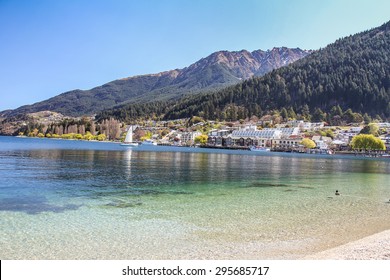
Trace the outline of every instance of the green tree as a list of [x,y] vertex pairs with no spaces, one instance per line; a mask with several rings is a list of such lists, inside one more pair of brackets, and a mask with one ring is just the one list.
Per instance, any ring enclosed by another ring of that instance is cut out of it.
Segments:
[[385,150],[386,148],[384,143],[381,139],[370,134],[360,134],[353,137],[351,143],[351,147],[354,149],[366,151],[373,150]]
[[343,120],[348,123],[350,123],[354,122],[354,114],[352,110],[351,109],[347,109],[344,113],[343,116]]
[[198,116],[193,116],[190,120],[189,118],[188,125],[189,126],[191,126],[197,123],[204,122],[204,119]]
[[307,104],[303,104],[305,105],[303,106],[301,111],[302,115],[303,116],[305,120],[309,121],[311,120],[310,109],[308,105]]
[[316,108],[313,114],[312,119],[314,122],[318,122],[325,121],[326,119],[326,113],[323,112],[320,108]]
[[293,108],[291,107],[289,107],[288,112],[289,118],[293,119],[297,119],[297,116]]
[[371,123],[372,121],[372,119],[366,112],[363,116],[364,123],[367,124]]
[[370,123],[361,130],[360,134],[370,134],[375,136],[379,136],[379,128],[378,124],[374,123]]
[[330,113],[331,113],[332,117],[334,116],[338,116],[342,117],[343,116],[343,112],[340,106],[338,104],[337,106],[333,106]]
[[288,116],[289,116],[287,109],[283,107],[280,112],[280,116],[284,119],[282,120],[288,120]]
[[334,139],[335,136],[333,131],[331,129],[327,129],[325,132],[327,137],[329,137],[333,139]]

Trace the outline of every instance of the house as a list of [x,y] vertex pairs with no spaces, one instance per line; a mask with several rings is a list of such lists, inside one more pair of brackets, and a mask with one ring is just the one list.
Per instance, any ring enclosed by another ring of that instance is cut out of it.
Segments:
[[324,136],[322,136],[316,135],[312,137],[312,139],[316,144],[317,148],[323,150],[327,150],[329,146],[330,146],[332,142],[332,138]]
[[314,123],[308,122],[300,122],[298,125],[299,129],[302,131],[308,131],[312,130],[315,131],[324,128],[325,124],[324,122],[318,122]]
[[339,140],[343,142],[348,143],[352,140],[353,137],[359,134],[362,129],[361,127],[352,127],[347,130],[343,130],[339,132],[338,133],[335,137],[335,140]]
[[388,134],[384,136],[382,140],[384,141],[386,148],[387,151],[390,151],[390,134]]
[[230,131],[225,129],[221,130],[218,130],[214,129],[215,130],[211,130],[208,135],[210,137],[215,137],[219,136],[221,137],[226,136],[231,133],[230,132]]

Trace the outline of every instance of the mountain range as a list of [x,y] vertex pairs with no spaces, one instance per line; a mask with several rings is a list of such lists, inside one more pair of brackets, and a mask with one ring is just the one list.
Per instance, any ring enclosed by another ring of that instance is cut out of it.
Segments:
[[[170,108],[165,111],[164,119],[172,119],[188,117],[195,115],[209,119],[234,120],[271,113],[276,110],[283,111],[290,111],[292,119],[298,113],[308,118],[314,114],[316,120],[324,120],[336,124],[344,117],[344,122],[360,122],[364,114],[379,119],[390,119],[390,21],[379,27],[340,39],[333,43],[285,67],[280,68],[260,77],[253,77],[239,84],[225,88],[214,93],[185,97],[178,103],[172,104]],[[124,113],[112,111],[112,115]]]
[[289,64],[308,55],[312,51],[307,51],[297,48],[293,49],[282,47],[266,51],[258,50],[251,52],[245,50],[232,52],[226,51],[218,51],[182,69],[177,69],[154,74],[135,76],[116,80],[89,90],[73,90],[34,104],[20,107],[14,110],[8,110],[0,113],[3,117],[7,117],[42,111],[52,111],[70,116],[78,116],[95,114],[103,110],[126,104],[141,104],[152,100],[156,101],[178,99],[186,95],[220,89],[240,82],[253,76],[261,76],[275,69]]
[[317,51],[304,51],[300,49],[277,48],[267,51],[257,51],[249,52],[244,50],[235,52],[222,51],[216,52],[185,68],[168,71],[156,74],[136,76],[117,80],[87,91],[76,90],[64,93],[45,101],[11,110],[0,112],[0,118],[4,124],[24,117],[26,113],[49,110],[72,116],[97,114],[97,120],[113,117],[119,120],[129,122],[139,119],[173,119],[200,116],[206,119],[233,120],[244,119],[254,115],[260,117],[268,114],[279,115],[285,118],[304,118],[316,121],[326,121],[335,125],[366,120],[372,117],[378,120],[390,120],[390,21],[381,26],[342,38]]

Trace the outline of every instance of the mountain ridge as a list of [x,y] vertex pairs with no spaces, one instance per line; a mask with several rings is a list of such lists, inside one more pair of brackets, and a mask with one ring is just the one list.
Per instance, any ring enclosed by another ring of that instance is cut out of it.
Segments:
[[13,110],[4,111],[0,113],[4,117],[14,116],[23,114],[48,110],[71,116],[89,115],[127,103],[138,103],[179,98],[185,95],[222,88],[239,82],[250,77],[263,75],[276,68],[284,66],[308,55],[312,52],[297,48],[291,49],[285,47],[275,48],[266,51],[258,50],[251,52],[244,50],[231,52],[227,51],[217,51],[184,68],[165,71],[153,74],[138,75],[115,80],[88,90],[81,90],[77,89],[62,93],[46,100],[29,105],[25,105]]
[[[172,119],[200,115],[208,119],[233,119],[250,117],[274,110],[290,109],[291,112],[295,112],[307,117],[311,114],[315,114],[317,119],[337,122],[336,118],[342,118],[341,114],[334,114],[340,108],[351,115],[349,109],[356,113],[367,114],[378,119],[390,117],[390,21],[378,27],[339,39],[323,48],[285,67],[280,68],[260,77],[254,77],[245,81],[240,84],[223,89],[215,93],[190,97],[176,104],[165,114],[164,119]],[[350,122],[361,122],[361,116],[355,115],[350,118]]]

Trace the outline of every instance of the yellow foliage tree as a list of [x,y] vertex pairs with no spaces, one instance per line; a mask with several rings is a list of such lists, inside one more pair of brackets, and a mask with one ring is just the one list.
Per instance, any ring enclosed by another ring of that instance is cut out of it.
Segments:
[[316,147],[316,145],[314,141],[308,138],[304,138],[301,142],[301,144],[305,146],[305,148],[312,149]]
[[207,135],[203,134],[201,135],[200,135],[196,137],[195,137],[194,141],[196,141],[194,142],[198,144],[205,145],[207,143],[208,137]]
[[106,140],[106,135],[104,134],[100,134],[97,136],[97,140],[99,141],[103,141]]

